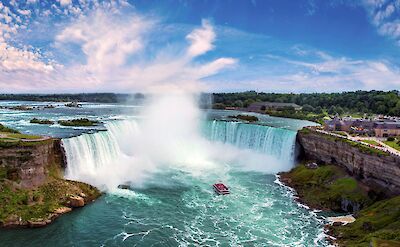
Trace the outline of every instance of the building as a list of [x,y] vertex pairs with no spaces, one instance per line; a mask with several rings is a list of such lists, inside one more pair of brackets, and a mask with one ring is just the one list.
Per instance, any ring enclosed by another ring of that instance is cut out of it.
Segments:
[[374,125],[374,132],[376,137],[383,137],[396,136],[400,136],[400,122],[398,121],[386,121],[382,122],[375,122]]
[[325,121],[325,123],[324,127],[326,130],[333,131],[343,131],[350,132],[351,128],[353,125],[355,121],[355,119],[351,118],[341,118],[337,116],[330,120]]
[[379,119],[375,120],[365,119],[355,119],[350,117],[346,118],[341,118],[337,116],[331,120],[325,121],[324,128],[325,130],[334,131],[344,131],[361,135],[367,135],[379,137],[400,136],[400,121],[395,120],[391,119]]
[[302,107],[296,104],[292,103],[288,103],[270,102],[257,102],[252,104],[247,107],[247,110],[253,112],[264,112],[267,110],[283,110],[288,108],[292,108],[297,111],[302,109]]

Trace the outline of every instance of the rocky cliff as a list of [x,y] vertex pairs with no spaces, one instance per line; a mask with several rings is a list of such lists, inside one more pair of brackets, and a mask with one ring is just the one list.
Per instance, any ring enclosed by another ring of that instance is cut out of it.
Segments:
[[63,148],[59,139],[53,139],[41,138],[34,140],[6,141],[0,142],[0,227],[41,227],[49,224],[58,217],[71,211],[72,209],[84,206],[97,198],[101,195],[100,191],[96,188],[90,185],[80,182],[67,180],[63,179],[63,168],[66,166]]
[[64,153],[59,139],[49,139],[44,141],[27,143],[22,145],[0,148],[0,169],[2,170],[3,176],[9,180],[14,181],[21,188],[26,189],[35,188],[44,184],[50,172],[58,172],[66,165]]
[[380,152],[375,152],[369,148],[354,144],[342,138],[336,138],[307,129],[297,133],[298,153],[305,158],[309,160],[315,160],[324,163],[337,165],[346,169],[350,174],[364,183],[373,191],[388,196],[400,195],[400,157],[393,155]]

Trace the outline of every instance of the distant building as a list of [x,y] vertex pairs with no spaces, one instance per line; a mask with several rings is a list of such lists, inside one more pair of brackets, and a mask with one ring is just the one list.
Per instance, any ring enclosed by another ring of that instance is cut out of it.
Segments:
[[345,131],[350,133],[361,134],[373,135],[378,137],[400,136],[400,121],[392,119],[379,119],[375,120],[363,119],[355,119],[350,117],[346,118],[341,118],[337,116],[331,120],[327,120],[324,125],[324,129],[331,131]]
[[283,110],[288,108],[292,108],[297,111],[302,109],[302,107],[296,104],[292,103],[288,103],[270,102],[257,102],[248,106],[247,109],[248,111],[257,112],[264,112],[267,110]]
[[377,122],[374,124],[374,128],[375,136],[380,137],[399,136],[400,136],[400,122],[396,121],[391,122],[387,121],[383,122]]

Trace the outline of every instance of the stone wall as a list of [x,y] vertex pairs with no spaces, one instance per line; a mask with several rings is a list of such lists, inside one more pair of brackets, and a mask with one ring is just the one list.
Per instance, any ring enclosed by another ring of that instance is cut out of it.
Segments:
[[384,155],[364,153],[357,148],[347,143],[310,130],[311,131],[300,131],[297,135],[297,143],[298,153],[305,158],[311,160],[315,160],[320,162],[334,164],[346,168],[349,174],[360,180],[365,184],[373,191],[387,196],[400,195],[400,157],[393,155]]
[[60,139],[50,139],[48,140],[14,147],[0,148],[0,169],[2,169],[7,179],[13,181],[22,188],[34,188],[44,184],[50,172],[59,172],[61,168],[66,166],[64,151],[62,147]]

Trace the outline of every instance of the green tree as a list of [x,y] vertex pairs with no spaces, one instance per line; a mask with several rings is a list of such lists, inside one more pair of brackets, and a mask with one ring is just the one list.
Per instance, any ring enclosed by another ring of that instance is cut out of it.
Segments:
[[307,112],[313,112],[314,111],[314,107],[313,107],[310,105],[308,104],[306,104],[302,106],[302,111]]

